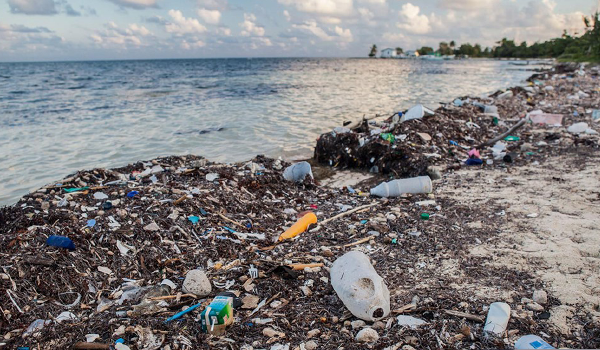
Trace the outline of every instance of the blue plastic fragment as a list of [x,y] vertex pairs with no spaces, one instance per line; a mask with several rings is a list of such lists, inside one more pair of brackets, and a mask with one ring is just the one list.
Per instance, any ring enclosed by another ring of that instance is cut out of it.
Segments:
[[91,219],[87,221],[87,227],[94,227],[96,223],[96,220],[95,219]]
[[251,229],[252,229],[252,223],[251,222],[247,222],[246,224],[246,228]]
[[139,194],[139,192],[134,190],[132,192],[131,190],[128,194],[127,192],[127,197],[132,198],[137,195]]
[[468,158],[465,163],[467,164],[465,165],[479,165],[483,164],[483,160],[482,159],[474,158]]
[[360,221],[361,224],[365,224],[369,221],[366,219],[364,219]]
[[61,248],[65,248],[71,250],[76,250],[75,246],[73,242],[70,238],[64,236],[52,235],[46,240],[46,244],[50,246],[53,246]]
[[201,215],[206,216],[208,214],[203,208],[199,208],[199,210],[201,214]]
[[122,338],[120,338],[116,340],[115,343],[123,343],[124,345],[125,340]]
[[188,220],[194,224],[194,225],[198,223],[200,219],[198,216],[190,216],[189,215]]
[[182,311],[170,317],[166,320],[165,319],[164,323],[167,323],[171,321],[179,318],[187,313],[188,313],[199,307],[202,304],[200,303],[191,306],[185,310]]
[[228,231],[232,233],[236,233],[236,231],[228,227],[224,226],[221,227]]
[[18,347],[17,350],[30,350],[30,347]]
[[451,140],[448,142],[452,145],[458,146],[458,143],[455,141]]
[[357,192],[350,186],[347,186],[347,188],[349,192],[354,194],[355,193]]

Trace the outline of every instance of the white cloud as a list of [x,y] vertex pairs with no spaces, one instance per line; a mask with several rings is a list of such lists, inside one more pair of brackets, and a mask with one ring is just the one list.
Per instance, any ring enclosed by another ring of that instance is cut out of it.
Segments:
[[192,40],[184,40],[180,43],[180,47],[185,50],[188,50],[200,48],[205,46],[206,44],[205,42],[201,40],[194,39]]
[[157,4],[157,0],[108,0],[122,7],[130,8],[135,9],[141,9],[150,8],[154,7],[154,8],[158,7]]
[[14,13],[32,15],[52,15],[57,13],[54,0],[8,0],[8,4],[11,12]]
[[488,9],[494,7],[494,5],[498,5],[498,0],[440,0],[438,4],[440,7],[453,10],[468,11],[474,11],[484,9]]
[[222,27],[218,27],[215,32],[220,35],[227,36],[231,36],[231,29],[227,27],[223,26]]
[[172,22],[166,24],[165,27],[166,31],[178,35],[196,33],[203,33],[207,31],[207,28],[203,25],[195,18],[185,18],[181,11],[172,9],[168,11],[169,16],[172,18]]
[[105,24],[105,29],[101,31],[97,31],[90,36],[93,42],[102,47],[109,48],[116,48],[114,47],[125,49],[132,47],[146,46],[145,45],[142,40],[143,37],[153,37],[152,33],[146,28],[137,24],[130,24],[127,28],[122,29],[114,22],[109,22]]
[[340,18],[329,16],[321,16],[317,18],[320,23],[331,24],[339,24],[342,22]]
[[295,7],[298,11],[320,15],[341,16],[350,16],[353,12],[353,0],[278,0],[280,4],[296,6]]
[[424,34],[428,33],[431,29],[429,18],[425,15],[420,14],[420,8],[410,3],[407,3],[402,6],[399,12],[400,20],[401,21],[397,23],[397,27],[411,33],[416,34]]
[[244,22],[240,23],[241,28],[242,26],[241,36],[265,36],[265,31],[264,27],[256,24],[256,16],[253,14],[248,14],[244,13]]
[[205,8],[211,10],[216,10],[223,11],[227,9],[228,5],[228,4],[227,0],[197,0],[198,7],[201,8]]
[[353,41],[353,36],[350,29],[344,29],[338,26],[335,27],[334,31],[336,35],[331,35],[323,29],[313,20],[309,20],[301,24],[296,24],[292,25],[293,28],[298,29],[302,31],[310,33],[324,41],[337,41],[341,43],[348,43]]
[[199,17],[205,22],[209,24],[217,24],[220,22],[221,16],[221,12],[218,10],[211,10],[204,8],[199,8],[197,12]]
[[288,22],[291,20],[291,17],[288,11],[286,10],[284,10],[283,13],[284,16]]

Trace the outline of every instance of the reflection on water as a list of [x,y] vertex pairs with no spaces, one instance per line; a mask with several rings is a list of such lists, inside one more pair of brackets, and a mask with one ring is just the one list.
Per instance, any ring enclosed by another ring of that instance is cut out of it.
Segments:
[[13,203],[22,194],[82,168],[117,166],[163,155],[194,153],[205,156],[211,160],[229,162],[245,160],[257,154],[295,158],[310,156],[317,136],[348,120],[375,113],[390,114],[418,102],[432,107],[461,95],[478,95],[520,83],[530,72],[516,70],[505,62],[484,60],[442,61],[339,59],[212,59],[204,60],[117,61],[103,62],[21,63],[0,64],[0,204]]

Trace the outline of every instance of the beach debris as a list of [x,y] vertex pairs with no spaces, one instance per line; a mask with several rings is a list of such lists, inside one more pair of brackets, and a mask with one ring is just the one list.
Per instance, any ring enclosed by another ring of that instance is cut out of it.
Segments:
[[331,268],[331,283],[335,291],[344,304],[353,315],[365,321],[376,321],[381,319],[388,315],[390,311],[390,296],[386,285],[382,278],[378,275],[365,254],[359,251],[351,251],[336,259]]
[[315,179],[312,172],[311,166],[308,162],[304,161],[302,162],[296,163],[288,167],[284,170],[283,175],[284,179],[288,181],[301,182],[309,175],[311,179]]
[[432,192],[432,184],[431,179],[427,176],[419,176],[419,177],[404,179],[399,179],[388,182],[384,182],[370,190],[371,195],[382,197],[397,197],[406,193],[428,193]]
[[212,287],[211,283],[206,275],[205,271],[199,269],[189,270],[186,275],[182,287],[182,291],[185,293],[190,293],[202,298],[210,294]]
[[293,225],[279,236],[278,241],[281,241],[293,238],[302,233],[306,231],[311,224],[317,224],[317,218],[314,213],[309,211],[304,215]]

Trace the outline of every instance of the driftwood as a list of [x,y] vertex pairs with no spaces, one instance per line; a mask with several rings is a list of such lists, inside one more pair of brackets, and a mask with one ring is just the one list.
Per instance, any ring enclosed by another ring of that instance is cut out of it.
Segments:
[[458,311],[445,309],[444,312],[449,315],[458,317],[465,318],[472,321],[482,323],[484,322],[482,317],[462,312]]
[[108,344],[97,343],[81,342],[77,342],[73,347],[73,349],[92,350],[106,350],[110,349],[110,345]]
[[484,147],[491,145],[504,138],[513,132],[521,127],[526,123],[528,119],[524,118],[505,132],[494,138],[478,145],[476,148],[478,149],[482,149]]

